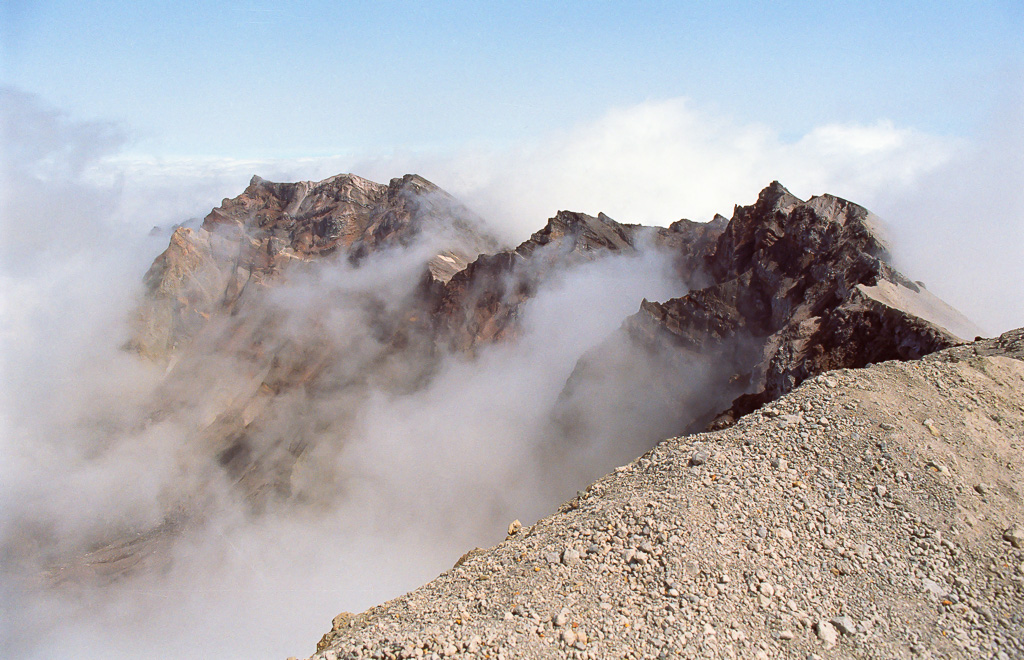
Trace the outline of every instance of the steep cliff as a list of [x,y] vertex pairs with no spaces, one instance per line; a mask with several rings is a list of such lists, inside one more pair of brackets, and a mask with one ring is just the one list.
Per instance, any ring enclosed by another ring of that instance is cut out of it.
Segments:
[[[663,430],[699,429],[717,415],[714,424],[724,425],[789,391],[811,376],[838,368],[851,368],[891,359],[914,359],[974,337],[976,330],[967,319],[895,269],[878,219],[861,206],[826,194],[803,202],[774,181],[751,206],[738,207],[712,248],[692,257],[704,279],[685,296],[662,302],[643,301],[637,314],[627,319],[621,332],[584,357],[563,393],[560,419],[568,434],[587,435],[593,424],[574,412],[575,404],[607,390],[607,379],[613,374],[626,373],[621,393],[622,407],[637,404],[648,395],[630,386],[629,371],[622,368],[625,354],[635,373],[660,373],[659,390],[677,403]],[[666,361],[676,363],[670,370],[658,370]]]

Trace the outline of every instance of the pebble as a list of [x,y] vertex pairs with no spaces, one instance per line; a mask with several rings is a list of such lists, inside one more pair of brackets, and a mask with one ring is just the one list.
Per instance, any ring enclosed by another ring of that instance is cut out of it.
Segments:
[[855,632],[855,626],[852,620],[847,616],[838,616],[831,619],[830,623],[841,633],[845,635],[853,635]]
[[706,464],[709,459],[709,455],[707,451],[703,450],[700,450],[693,453],[690,458],[690,465],[695,466],[700,466]]
[[931,593],[940,598],[945,597],[948,593],[947,589],[932,579],[926,577],[921,579],[921,585],[924,590]]
[[820,620],[815,625],[815,632],[819,639],[829,648],[830,648],[836,644],[838,640],[838,634],[836,628],[830,623],[828,621]]

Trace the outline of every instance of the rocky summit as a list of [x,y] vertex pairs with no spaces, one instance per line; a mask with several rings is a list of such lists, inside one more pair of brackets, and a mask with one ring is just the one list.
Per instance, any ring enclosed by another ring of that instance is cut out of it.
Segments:
[[[651,370],[635,368],[637,364],[672,362],[678,365],[661,380],[662,388],[680,402],[678,417],[669,419],[665,431],[703,428],[712,416],[719,427],[791,390],[806,378],[832,369],[858,367],[888,359],[913,359],[976,336],[977,330],[966,318],[892,267],[890,250],[881,231],[880,221],[863,207],[827,194],[803,202],[774,181],[752,206],[737,207],[728,224],[719,219],[703,228],[718,239],[713,243],[684,240],[678,248],[690,269],[690,293],[664,302],[642,301],[639,312],[625,321],[622,331],[586,356],[566,388],[564,409],[570,417],[574,399],[588,399],[610,374],[620,372],[623,353],[640,375]],[[695,362],[703,363],[699,378],[683,365]],[[631,397],[632,388],[624,387],[621,396]]]
[[[337,458],[359,436],[368,407],[398,404],[525,341],[534,304],[556,288],[614,262],[637,279],[666,281],[664,299],[631,298],[617,330],[578,347],[543,404],[529,410],[531,464],[544,466],[565,492],[580,493],[540,522],[494,521],[509,537],[491,549],[469,551],[455,567],[424,587],[361,614],[339,614],[317,649],[317,657],[671,657],[805,657],[822,654],[856,657],[1021,655],[1024,524],[1020,465],[1024,382],[1020,333],[968,344],[979,333],[968,320],[895,268],[879,219],[861,206],[828,194],[801,200],[775,181],[729,218],[648,227],[562,210],[519,246],[503,246],[474,212],[426,179],[412,174],[380,184],[346,173],[317,182],[273,183],[255,176],[243,193],[212,210],[198,227],[178,226],[146,275],[125,348],[162,374],[143,411],[109,423],[130,437],[155,429],[182,445],[170,453],[186,478],[155,496],[158,524],[99,529],[81,551],[52,556],[52,582],[109,582],[173,562],[173,544],[204,524],[224,502],[243,502],[246,516],[327,508],[362,478]],[[546,331],[568,337],[588,321],[584,313]],[[532,343],[542,361],[550,335]],[[618,463],[645,454],[601,478]]]
[[[413,336],[427,351],[471,352],[480,346],[516,337],[521,310],[544,283],[575,263],[652,249],[672,258],[685,295],[664,301],[637,301],[638,313],[625,320],[622,331],[583,359],[562,397],[562,421],[572,418],[572,402],[619,368],[625,353],[637,374],[651,371],[635,364],[678,362],[675,373],[690,372],[682,365],[716,356],[705,378],[674,382],[671,373],[662,374],[666,393],[679,401],[680,416],[666,420],[666,429],[693,428],[714,418],[723,425],[788,391],[808,377],[834,368],[857,367],[888,359],[912,359],[975,336],[977,330],[963,316],[895,269],[877,217],[856,204],[826,194],[802,202],[776,181],[761,192],[755,205],[736,208],[730,221],[719,215],[707,224],[681,220],[664,229],[624,224],[607,217],[562,211],[517,248],[499,251],[478,217],[431,183],[412,174],[382,186],[348,174],[316,183],[276,184],[255,177],[245,193],[209,213],[198,233],[181,227],[146,276],[150,294],[140,310],[133,347],[145,354],[166,357],[205,332],[207,346],[228,344],[216,317],[237,316],[244,305],[259,310],[267,305],[258,292],[285,280],[289,265],[343,257],[351,263],[433,232],[434,246],[422,264],[422,284],[387,319],[382,313],[374,322],[393,350],[404,349]],[[691,395],[698,379],[701,393],[716,392],[712,399],[696,403]]]

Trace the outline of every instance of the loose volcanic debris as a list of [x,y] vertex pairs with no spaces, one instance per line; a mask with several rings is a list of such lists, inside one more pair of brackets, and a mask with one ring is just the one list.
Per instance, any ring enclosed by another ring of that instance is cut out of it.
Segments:
[[339,615],[313,657],[317,660],[344,658],[481,657],[505,658],[814,657],[889,658],[897,657],[1008,658],[1024,655],[1024,329],[951,349],[911,362],[887,362],[859,370],[841,370],[814,377],[788,395],[743,418],[729,429],[666,440],[644,455],[591,484],[552,515],[530,526],[510,525],[508,539],[491,549],[469,553],[460,564],[421,588],[358,615]]

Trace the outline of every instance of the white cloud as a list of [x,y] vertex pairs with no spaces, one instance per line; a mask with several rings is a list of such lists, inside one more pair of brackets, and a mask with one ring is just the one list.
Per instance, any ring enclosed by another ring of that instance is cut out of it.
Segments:
[[677,99],[610,111],[601,119],[508,148],[467,151],[442,158],[412,155],[353,162],[378,175],[405,170],[421,172],[499,224],[511,242],[522,240],[558,209],[605,213],[622,222],[664,225],[678,219],[708,220],[717,212],[729,217],[734,204],[751,204],[762,187],[777,179],[802,198],[828,192],[861,204],[880,215],[893,233],[897,263],[911,278],[924,280],[929,288],[992,333],[1024,325],[1023,247],[1024,217],[1024,160],[1024,102],[1017,98],[1007,103],[986,134],[976,140],[933,135],[882,120],[869,124],[827,124],[790,139],[764,124],[744,124]]
[[237,194],[252,174],[284,180],[319,179],[346,170],[381,182],[411,171],[426,176],[502,225],[508,235],[521,241],[558,210],[567,209],[597,214],[600,210],[621,221],[665,225],[682,217],[705,221],[717,213],[729,214],[735,203],[751,203],[759,190],[775,178],[804,196],[827,191],[856,200],[885,186],[906,185],[946,161],[958,143],[881,121],[869,125],[833,124],[818,127],[790,141],[766,125],[741,123],[731,118],[696,108],[683,98],[612,110],[598,120],[509,146],[470,148],[451,153],[352,154],[321,158],[272,160],[113,158],[102,162],[108,179],[114,172],[151,185],[201,181],[236,181],[236,188],[224,194]]
[[[693,107],[684,100],[671,100],[612,111],[598,121],[502,153],[472,154],[438,166],[441,180],[451,176],[455,192],[524,232],[557,209],[566,208],[594,213],[601,211],[622,221],[664,225],[682,217],[708,221],[716,212],[729,216],[734,204],[752,203],[759,189],[777,179],[798,195],[807,196],[827,191],[857,200],[885,186],[904,185],[947,160],[954,146],[953,142],[880,121],[870,125],[830,125],[818,127],[797,139],[787,140],[766,125],[746,124]],[[459,175],[465,171],[473,172],[472,179]]]
[[896,264],[916,279],[922,279],[932,291],[958,308],[988,332],[994,334],[1024,325],[1024,158],[1024,98],[1004,105],[977,141],[963,144],[939,166],[904,185],[880,189],[866,202],[874,205],[874,210],[889,220],[896,244]]

